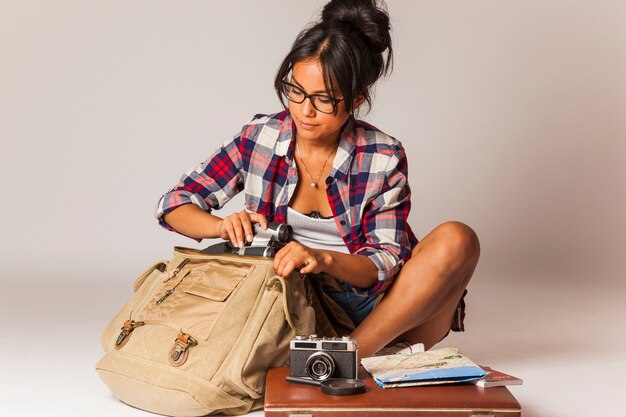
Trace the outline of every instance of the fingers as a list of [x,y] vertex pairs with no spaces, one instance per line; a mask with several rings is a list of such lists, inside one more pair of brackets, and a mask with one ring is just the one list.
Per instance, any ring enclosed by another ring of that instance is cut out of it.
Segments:
[[266,218],[263,214],[256,213],[252,213],[250,216],[253,221],[260,224],[261,227],[265,230],[266,230],[268,226],[268,222]]
[[238,213],[241,223],[243,227],[243,232],[245,235],[246,240],[248,244],[252,242],[254,233],[253,234],[252,220],[252,216],[250,215],[246,212],[241,212],[239,213]]
[[289,276],[294,270],[298,269],[301,274],[312,273],[319,273],[319,263],[313,250],[297,242],[290,242],[280,250],[277,253],[274,258],[274,268],[278,274],[285,278]]
[[249,214],[244,211],[224,217],[221,227],[225,233],[221,233],[221,237],[231,241],[231,244],[235,247],[244,247],[244,235],[252,235],[252,228]]
[[254,238],[254,223],[259,223],[263,229],[267,229],[267,225],[268,223],[266,219],[262,214],[252,213],[247,213],[248,217],[250,221],[250,225],[249,229],[246,229],[246,240],[250,243],[252,243]]
[[294,261],[290,259],[285,262],[279,267],[282,271],[278,273],[284,278],[286,278],[295,270],[296,266],[296,265]]
[[231,242],[234,247],[243,247],[243,227],[240,218],[236,215],[235,215],[225,217],[226,229],[228,234],[228,238]]
[[254,238],[254,231],[253,224],[258,222],[263,229],[267,229],[268,225],[268,221],[264,215],[256,213],[251,213],[244,210],[224,217],[220,225],[220,237],[226,240],[230,240],[232,245],[235,247],[243,247],[246,242],[251,243]]
[[293,245],[290,243],[281,248],[276,254],[275,253],[273,266],[277,273],[282,276],[281,272],[283,271],[280,268],[283,263],[283,260],[288,256],[289,252],[293,249]]
[[304,265],[302,268],[301,267],[299,272],[302,274],[315,273],[316,268],[317,270],[318,263],[316,259],[312,258],[313,259],[308,259],[304,261]]

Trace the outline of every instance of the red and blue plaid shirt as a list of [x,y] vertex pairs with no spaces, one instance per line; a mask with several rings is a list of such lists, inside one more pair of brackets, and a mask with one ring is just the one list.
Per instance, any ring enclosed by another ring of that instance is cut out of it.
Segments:
[[[379,270],[377,284],[366,290],[368,295],[375,296],[387,289],[402,266],[409,258],[417,240],[407,222],[410,208],[410,190],[408,182],[406,154],[400,142],[361,120],[344,125],[332,168],[326,180],[326,190],[336,224],[350,253],[368,256]],[[288,111],[271,115],[256,115],[232,140],[227,142],[204,162],[184,174],[177,185],[160,198],[155,214],[161,225],[173,230],[163,219],[163,215],[184,204],[195,204],[207,212],[223,207],[235,194],[245,191],[245,210],[263,214],[270,221],[285,223],[288,204],[298,184],[298,173],[294,159],[295,125]]]

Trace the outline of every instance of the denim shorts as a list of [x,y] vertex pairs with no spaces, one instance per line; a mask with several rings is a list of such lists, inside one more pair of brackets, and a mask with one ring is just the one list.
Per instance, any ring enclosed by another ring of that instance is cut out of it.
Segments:
[[353,289],[351,285],[343,281],[337,280],[337,284],[344,290],[338,291],[328,287],[324,287],[324,291],[336,302],[337,302],[348,315],[355,325],[358,326],[373,310],[377,302],[378,297],[369,297],[365,295],[358,295]]
[[[338,291],[329,287],[323,286],[324,290],[334,301],[338,303],[347,314],[356,326],[360,325],[363,320],[371,313],[377,304],[381,297],[369,297],[365,295],[359,295],[353,291],[353,287],[349,284],[337,279],[337,283],[344,291]],[[468,290],[464,290],[463,294],[458,304],[452,321],[449,329],[456,332],[464,332],[465,306],[465,297]]]

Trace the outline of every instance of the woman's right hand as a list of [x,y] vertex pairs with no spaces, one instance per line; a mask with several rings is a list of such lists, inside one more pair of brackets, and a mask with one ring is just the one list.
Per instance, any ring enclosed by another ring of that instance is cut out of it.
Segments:
[[267,230],[268,222],[264,215],[242,211],[225,217],[219,222],[219,237],[225,240],[230,240],[234,247],[244,247],[244,237],[249,242],[253,241],[253,223],[259,223],[262,228]]

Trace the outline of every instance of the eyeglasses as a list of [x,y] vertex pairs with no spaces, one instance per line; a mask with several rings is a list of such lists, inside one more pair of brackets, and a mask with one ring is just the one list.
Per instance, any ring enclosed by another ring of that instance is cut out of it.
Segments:
[[315,94],[308,94],[298,87],[285,81],[282,81],[281,93],[290,101],[297,103],[302,103],[308,98],[315,109],[323,113],[330,114],[335,112],[337,104],[345,98],[336,99],[327,95]]

